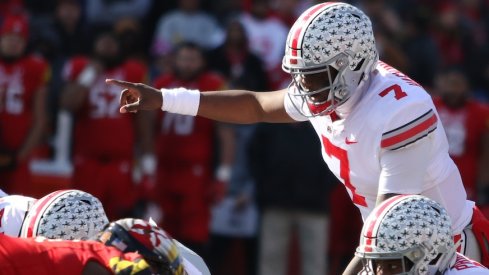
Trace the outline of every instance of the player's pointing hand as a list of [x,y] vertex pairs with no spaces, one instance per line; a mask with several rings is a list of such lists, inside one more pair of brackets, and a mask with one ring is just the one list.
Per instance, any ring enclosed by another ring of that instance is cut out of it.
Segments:
[[140,110],[153,110],[160,109],[162,105],[163,101],[161,91],[150,86],[140,83],[134,83],[120,80],[112,79],[106,79],[107,84],[115,85],[123,88],[120,98],[120,113],[132,112],[134,113]]

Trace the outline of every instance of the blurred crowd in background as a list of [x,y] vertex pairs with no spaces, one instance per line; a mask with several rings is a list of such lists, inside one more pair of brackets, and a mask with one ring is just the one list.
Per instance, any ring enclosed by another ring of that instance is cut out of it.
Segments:
[[[71,187],[90,192],[101,200],[110,219],[130,216],[154,219],[167,231],[202,256],[216,275],[225,274],[340,274],[351,258],[358,241],[362,222],[344,187],[329,171],[321,158],[320,145],[309,123],[283,124],[233,125],[213,122],[202,118],[171,114],[143,112],[132,114],[119,114],[119,88],[106,86],[105,78],[113,78],[145,83],[161,88],[183,87],[205,91],[225,89],[242,89],[264,92],[287,87],[291,78],[280,69],[288,30],[303,11],[319,1],[307,0],[60,0],[0,0],[0,188],[9,193],[39,197],[55,189]],[[469,198],[484,206],[489,204],[489,117],[489,8],[489,1],[481,0],[442,1],[438,0],[357,0],[348,2],[361,8],[372,19],[381,60],[404,72],[432,93],[450,144],[450,153],[461,171]]]

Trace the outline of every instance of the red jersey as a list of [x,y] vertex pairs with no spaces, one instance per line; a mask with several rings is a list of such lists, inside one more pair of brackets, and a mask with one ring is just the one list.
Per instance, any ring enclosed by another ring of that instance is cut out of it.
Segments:
[[47,84],[50,76],[50,70],[48,64],[41,58],[30,55],[22,58],[12,63],[7,63],[0,60],[0,148],[16,151],[20,149],[26,138],[32,125],[34,105],[34,100],[36,92]]
[[[106,84],[104,79],[109,78],[122,79],[132,82],[145,82],[147,74],[147,70],[146,66],[136,61],[128,61],[115,68],[103,72],[98,75],[96,80],[90,89],[84,105],[81,110],[77,113],[74,134],[74,152],[75,156],[82,156],[101,159],[111,159],[130,158],[132,157],[135,138],[135,134],[132,116],[123,115],[119,113],[119,105],[120,89],[115,86]],[[76,57],[69,61],[66,66],[64,72],[64,76],[67,81],[75,81],[79,75],[87,65],[89,60],[83,57]]]
[[[213,130],[214,122],[206,118],[183,115],[164,112],[161,115],[159,130],[159,134],[157,139],[158,153],[160,157],[160,163],[166,160],[170,163],[185,163],[197,161],[209,162],[212,156]],[[191,82],[186,82],[179,80],[173,75],[163,75],[155,80],[155,87],[160,88],[167,88],[184,87],[190,89],[197,89],[201,91],[212,91],[224,89],[224,80],[216,74],[210,73],[203,73],[199,78]]]
[[147,264],[138,253],[123,253],[117,249],[94,241],[73,241],[49,240],[42,238],[31,239],[19,238],[15,238],[4,235],[0,235],[0,267],[1,273],[5,275],[12,274],[18,275],[29,274],[81,274],[84,267],[90,261],[94,261],[105,267],[110,272],[115,274],[125,272],[132,274],[151,273]]
[[460,171],[463,182],[467,192],[468,198],[474,200],[476,199],[476,184],[478,168],[478,161],[480,156],[481,140],[483,135],[489,128],[489,106],[483,103],[472,100],[469,100],[463,108],[454,110],[446,106],[440,98],[434,98],[434,102],[446,133],[449,145],[449,153]]

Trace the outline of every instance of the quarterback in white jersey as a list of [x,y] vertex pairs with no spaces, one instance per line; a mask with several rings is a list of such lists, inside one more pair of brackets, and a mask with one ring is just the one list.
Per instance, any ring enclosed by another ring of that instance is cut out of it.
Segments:
[[452,229],[459,234],[471,220],[474,203],[466,199],[466,194],[457,168],[449,156],[446,136],[430,96],[416,83],[385,63],[379,62],[371,75],[369,88],[352,96],[351,100],[357,100],[357,104],[350,110],[346,110],[345,105],[337,107],[335,116],[316,116],[308,118],[295,108],[303,103],[291,101],[299,98],[290,97],[286,98],[286,110],[296,120],[310,120],[321,140],[323,149],[323,157],[329,168],[345,185],[353,201],[365,219],[375,206],[379,194],[422,194],[444,204],[453,220]]
[[470,259],[456,251],[456,245],[451,233],[451,220],[446,210],[438,203],[426,197],[418,195],[398,195],[383,202],[375,208],[365,221],[356,254],[362,261],[363,269],[357,274],[366,275],[414,274],[418,275],[465,274],[489,274],[489,270],[476,261]]
[[[299,17],[289,32],[282,66],[292,77],[292,83],[287,89],[265,93],[238,90],[205,92],[181,88],[159,90],[143,84],[110,79],[106,82],[122,87],[120,113],[155,109],[187,115],[197,115],[225,122],[236,123],[311,121],[322,143],[322,152],[327,165],[345,185],[353,201],[359,208],[364,220],[378,203],[398,194],[421,194],[431,198],[445,206],[452,220],[452,234],[466,236],[462,247],[474,254],[468,255],[477,260],[482,259],[482,264],[489,265],[489,250],[476,243],[484,243],[489,235],[489,222],[484,218],[478,219],[480,223],[475,223],[476,212],[473,202],[466,200],[466,195],[458,169],[448,155],[448,146],[445,134],[430,96],[415,81],[379,60],[370,19],[360,10],[351,5],[338,2],[326,2],[311,7]],[[347,274],[356,274],[350,270]]]

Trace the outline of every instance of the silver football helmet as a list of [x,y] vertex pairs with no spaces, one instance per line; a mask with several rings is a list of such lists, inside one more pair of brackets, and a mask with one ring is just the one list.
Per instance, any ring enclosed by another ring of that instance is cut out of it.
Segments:
[[445,209],[435,201],[420,195],[401,195],[388,199],[374,209],[365,222],[362,231],[360,242],[355,254],[363,260],[363,270],[358,274],[376,274],[376,270],[380,261],[397,260],[399,264],[400,274],[408,274],[425,275],[442,274],[449,266],[456,254],[456,247],[453,241],[451,227],[451,221]]
[[108,219],[101,203],[97,198],[90,194],[79,190],[59,190],[51,193],[41,198],[35,202],[29,210],[22,226],[20,237],[31,237],[42,236],[49,239],[84,240],[91,238],[100,232],[108,222]]
[[[359,9],[349,4],[336,2],[326,2],[312,7],[305,11],[297,20],[291,29],[288,35],[282,66],[283,70],[291,74],[293,80],[288,90],[288,94],[297,110],[307,117],[329,114],[350,98],[360,85],[366,80],[378,61],[378,55],[370,19]],[[319,73],[323,81],[314,87],[308,87],[303,79]]]

